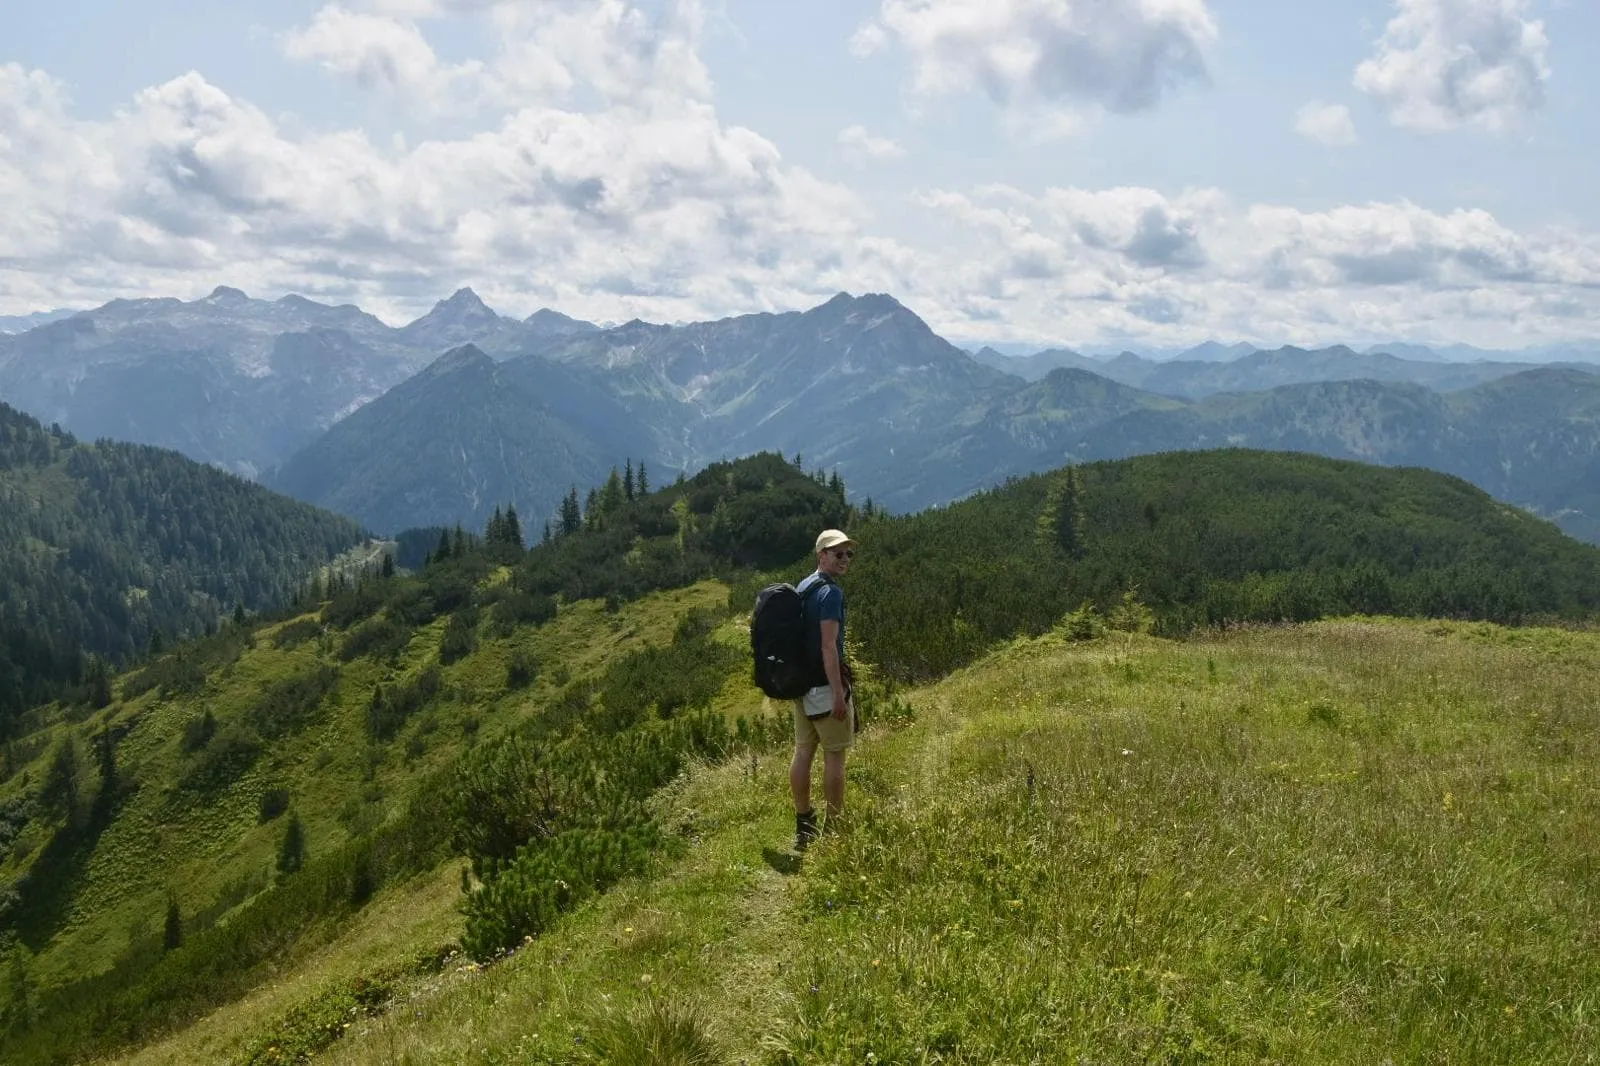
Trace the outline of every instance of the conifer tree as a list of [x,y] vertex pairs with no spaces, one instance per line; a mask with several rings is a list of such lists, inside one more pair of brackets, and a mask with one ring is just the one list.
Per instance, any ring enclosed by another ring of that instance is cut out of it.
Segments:
[[97,656],[91,656],[88,661],[86,684],[90,706],[95,709],[100,709],[109,705],[113,699],[113,694],[110,671],[105,661]]
[[395,574],[395,563],[393,554],[386,551],[383,556],[380,571],[380,576],[384,579],[391,579]]
[[622,479],[614,466],[600,492],[600,508],[602,516],[609,517],[615,515],[621,508],[626,499]]
[[451,557],[451,543],[448,531],[441,531],[440,539],[432,556],[432,561],[437,562],[441,562]]
[[82,789],[75,735],[69,732],[64,735],[55,747],[41,786],[40,799],[47,809],[59,815],[64,815],[75,824],[81,811]]
[[1045,502],[1036,523],[1036,539],[1042,549],[1061,551],[1071,558],[1079,558],[1083,552],[1083,534],[1079,500],[1080,483],[1076,469],[1070,466],[1052,480],[1047,491]]
[[639,497],[647,496],[650,491],[645,462],[641,459],[637,469],[636,482],[636,492]]
[[599,530],[602,525],[602,518],[598,490],[591,488],[587,495],[584,507],[584,528],[588,530]]
[[182,945],[183,935],[181,910],[174,894],[169,890],[167,900],[163,931],[163,950],[171,951]]
[[514,505],[508,505],[504,519],[505,544],[512,545],[519,551],[525,550],[525,545],[519,519]]
[[303,865],[306,853],[306,844],[303,826],[296,811],[291,811],[287,820],[277,856],[277,869],[280,874],[290,874],[299,870]]
[[623,483],[624,494],[627,501],[633,501],[635,498],[635,476],[631,458],[626,461]]
[[452,544],[452,556],[461,557],[467,553],[468,544],[465,532],[458,521],[454,529]]
[[563,535],[570,535],[578,533],[583,527],[583,514],[579,506],[577,490],[575,485],[570,488],[568,495],[563,500],[560,515],[560,530]]

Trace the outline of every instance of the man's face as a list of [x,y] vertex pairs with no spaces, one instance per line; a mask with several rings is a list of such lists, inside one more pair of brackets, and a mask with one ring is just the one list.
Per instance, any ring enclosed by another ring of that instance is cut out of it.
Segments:
[[848,569],[856,547],[852,543],[824,550],[818,554],[818,568],[828,575],[837,577],[846,573]]

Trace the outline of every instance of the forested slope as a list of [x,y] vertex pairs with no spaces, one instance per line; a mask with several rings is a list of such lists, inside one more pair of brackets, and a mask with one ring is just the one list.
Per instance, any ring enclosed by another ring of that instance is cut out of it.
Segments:
[[278,495],[242,479],[159,448],[108,442],[86,444],[0,403],[0,736],[19,710],[85,680],[86,654],[116,666],[145,651],[158,633],[163,641],[199,635],[239,607],[251,613],[284,604],[316,568],[363,539],[361,529],[353,522]]

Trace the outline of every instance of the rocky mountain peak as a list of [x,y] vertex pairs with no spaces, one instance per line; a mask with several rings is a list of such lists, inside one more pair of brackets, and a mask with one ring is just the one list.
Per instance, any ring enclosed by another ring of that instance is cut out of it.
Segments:
[[498,317],[469,286],[458,289],[449,299],[437,303],[433,312],[447,312],[456,317],[475,316]]
[[218,286],[205,298],[207,302],[225,306],[238,306],[249,302],[249,296],[241,290],[227,286]]

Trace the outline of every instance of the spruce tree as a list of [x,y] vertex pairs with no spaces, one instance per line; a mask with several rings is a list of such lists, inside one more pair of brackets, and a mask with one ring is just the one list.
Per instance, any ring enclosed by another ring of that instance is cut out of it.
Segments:
[[520,551],[525,550],[525,545],[519,519],[514,505],[508,505],[504,518],[504,526],[505,542]]
[[630,459],[626,461],[623,485],[625,499],[631,502],[635,499],[635,478],[633,466]]
[[622,480],[617,470],[613,466],[599,496],[601,514],[606,517],[614,516],[621,508],[626,499]]
[[303,865],[306,853],[306,846],[304,830],[297,812],[291,811],[288,818],[277,856],[277,869],[280,874],[291,874],[299,870]]
[[183,937],[182,920],[181,910],[174,894],[168,891],[163,933],[163,950],[172,951],[181,945]]
[[442,530],[439,542],[432,556],[432,561],[441,562],[450,558],[452,550],[450,538],[448,530]]
[[579,506],[577,490],[575,485],[570,488],[568,495],[563,500],[560,515],[560,527],[562,535],[570,535],[575,534],[583,528],[583,514]]
[[69,732],[57,743],[46,771],[39,797],[44,806],[53,813],[66,816],[69,822],[76,823],[81,811],[82,790],[78,762],[78,753],[75,735]]
[[380,571],[380,576],[385,579],[392,578],[395,574],[395,565],[393,553],[386,552],[383,556]]
[[636,482],[636,492],[637,496],[642,497],[648,495],[650,491],[645,462],[641,459],[637,469]]

